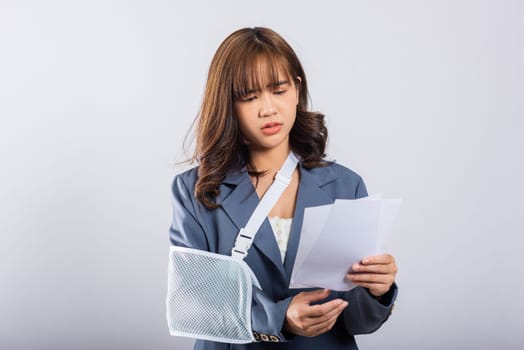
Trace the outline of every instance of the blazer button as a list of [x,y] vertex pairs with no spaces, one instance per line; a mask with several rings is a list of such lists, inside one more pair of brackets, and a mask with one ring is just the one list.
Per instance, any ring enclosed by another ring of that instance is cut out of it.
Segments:
[[270,335],[269,339],[273,342],[279,342],[280,340],[277,336],[273,335]]
[[269,339],[268,335],[264,334],[260,334],[260,336],[261,340],[266,342],[270,340]]
[[253,335],[256,341],[258,342],[260,341],[260,337],[259,333],[258,333],[255,331],[253,331]]

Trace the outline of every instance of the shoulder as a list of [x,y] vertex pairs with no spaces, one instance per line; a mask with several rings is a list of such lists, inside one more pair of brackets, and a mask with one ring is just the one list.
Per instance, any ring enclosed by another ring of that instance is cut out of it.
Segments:
[[334,162],[329,162],[329,163],[328,167],[335,173],[339,181],[359,182],[363,180],[362,179],[361,176],[354,171],[340,164],[333,161]]
[[367,191],[362,177],[354,171],[347,167],[333,161],[328,161],[325,166],[306,169],[304,168],[306,174],[315,180],[320,187],[331,194],[335,198],[358,198],[367,196]]
[[186,193],[184,194],[189,195],[193,193],[197,179],[198,175],[198,167],[194,167],[177,174],[174,178],[172,182],[172,190],[174,194]]
[[340,164],[333,161],[327,161],[325,166],[304,169],[308,172],[313,176],[318,178],[322,182],[328,183],[334,181],[352,183],[357,183],[363,180],[362,179],[361,176],[354,171]]

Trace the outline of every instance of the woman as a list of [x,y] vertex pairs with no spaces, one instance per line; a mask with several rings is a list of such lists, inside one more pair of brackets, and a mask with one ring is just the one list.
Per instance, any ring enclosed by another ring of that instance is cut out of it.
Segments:
[[243,227],[291,150],[300,157],[300,161],[292,176],[291,182],[277,202],[259,231],[245,260],[257,276],[262,288],[255,290],[252,302],[252,327],[254,336],[259,342],[242,345],[236,345],[196,340],[195,349],[345,349],[357,349],[353,335],[374,332],[388,318],[398,291],[394,281],[397,269],[394,258],[387,254],[369,257],[349,268],[347,278],[359,286],[348,292],[335,292],[321,289],[293,290],[288,288],[299,240],[305,208],[332,203],[337,199],[353,199],[367,196],[365,185],[359,176],[343,166],[323,160],[327,137],[323,114],[308,111],[308,93],[306,76],[294,51],[277,33],[265,28],[245,28],[232,33],[219,47],[211,63],[204,98],[198,119],[196,146],[194,158],[200,165],[175,177],[172,190],[174,210],[170,234],[172,244],[229,255],[239,229]]

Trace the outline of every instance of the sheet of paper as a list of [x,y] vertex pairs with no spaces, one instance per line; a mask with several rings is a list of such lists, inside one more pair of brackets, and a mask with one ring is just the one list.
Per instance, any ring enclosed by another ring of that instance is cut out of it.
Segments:
[[402,198],[391,198],[382,201],[381,210],[380,223],[379,221],[377,244],[377,252],[380,253],[385,252],[386,246],[387,243],[391,234],[392,228],[401,206],[402,202]]
[[[294,266],[301,266],[308,254],[314,246],[319,234],[321,233],[328,218],[333,204],[306,208],[305,211],[300,239]],[[302,285],[301,287],[307,288],[307,285]]]
[[355,200],[337,200],[334,204],[306,209],[301,236],[290,284],[290,288],[318,287],[341,291],[349,290],[354,287],[345,277],[352,265],[366,256],[374,255],[382,252],[389,237],[393,223],[401,204],[401,198],[389,199],[382,199],[379,195]]

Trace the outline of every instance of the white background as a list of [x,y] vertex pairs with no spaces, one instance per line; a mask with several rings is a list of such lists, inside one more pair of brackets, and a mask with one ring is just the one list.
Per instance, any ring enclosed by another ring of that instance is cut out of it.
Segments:
[[245,26],[268,26],[283,35],[295,49],[308,73],[313,109],[326,113],[330,135],[329,157],[355,170],[365,178],[370,193],[399,194],[405,199],[389,250],[398,258],[400,295],[392,318],[375,334],[357,338],[362,349],[522,349],[524,226],[523,221],[524,179],[524,3],[520,1],[259,1],[12,1],[0,0],[0,349],[190,349],[192,341],[168,336],[164,307],[169,227],[171,216],[170,181],[181,168],[174,163],[184,159],[183,140],[198,110],[211,57],[221,41],[231,32]]

